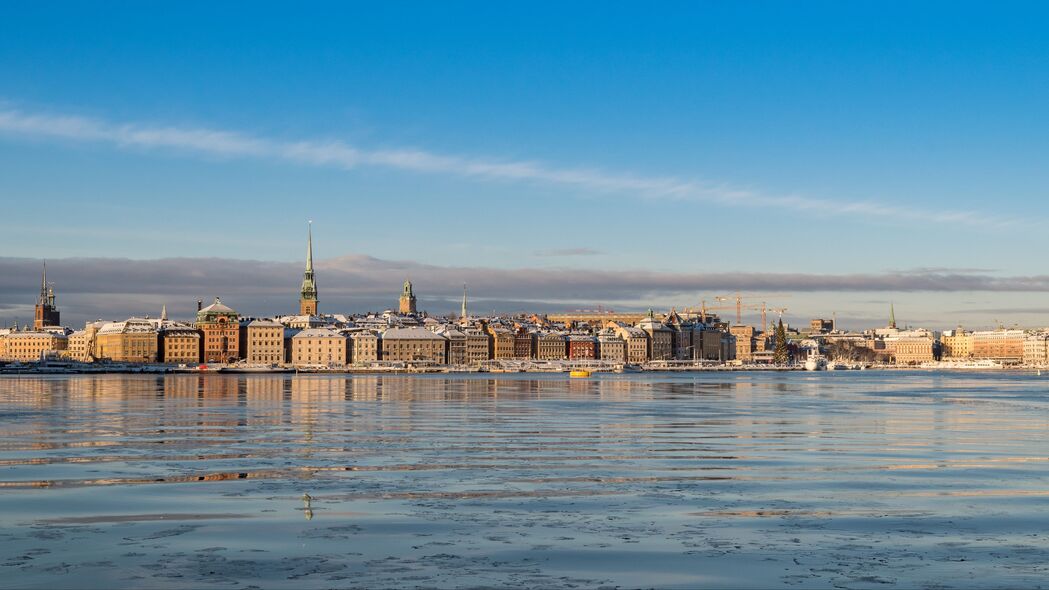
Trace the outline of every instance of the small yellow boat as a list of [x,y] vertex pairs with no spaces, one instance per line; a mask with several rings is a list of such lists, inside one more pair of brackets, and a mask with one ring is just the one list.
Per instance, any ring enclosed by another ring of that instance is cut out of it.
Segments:
[[570,378],[587,378],[591,376],[591,372],[586,370],[579,369],[575,369],[570,371]]

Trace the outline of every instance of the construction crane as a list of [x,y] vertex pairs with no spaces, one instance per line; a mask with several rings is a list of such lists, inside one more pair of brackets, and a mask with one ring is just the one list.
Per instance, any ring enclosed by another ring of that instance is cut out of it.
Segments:
[[[787,308],[769,308],[766,300],[760,303],[744,303],[744,299],[751,298],[757,298],[757,296],[744,295],[738,292],[733,296],[715,296],[715,302],[729,302],[729,305],[722,305],[708,306],[705,299],[701,301],[700,314],[701,321],[705,323],[707,318],[707,311],[721,311],[736,310],[736,325],[742,325],[742,315],[744,310],[761,312],[761,330],[767,330],[767,312],[771,311],[778,312],[780,319]],[[766,297],[790,297],[790,294],[773,294]],[[689,308],[685,311],[695,314],[695,309]]]
[[[707,322],[708,312],[715,311],[726,311],[736,308],[733,306],[708,306],[706,300],[702,300],[699,312],[700,321],[705,324]],[[690,307],[683,309],[685,313],[694,317],[696,314],[696,310]]]

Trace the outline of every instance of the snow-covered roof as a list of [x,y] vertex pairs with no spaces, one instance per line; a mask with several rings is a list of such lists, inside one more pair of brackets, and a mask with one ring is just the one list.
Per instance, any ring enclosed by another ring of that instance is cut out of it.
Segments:
[[444,340],[444,337],[429,330],[421,327],[396,327],[387,329],[383,334],[383,339],[405,339],[428,340]]
[[12,332],[7,335],[8,339],[15,338],[67,338],[66,334],[59,333],[36,331],[22,331],[20,332]]
[[215,302],[199,311],[206,313],[236,313],[233,309],[221,303],[220,298],[216,297]]
[[346,336],[333,330],[326,328],[311,328],[302,330],[295,334],[292,338],[345,338]]
[[136,318],[130,318],[120,322],[109,322],[102,326],[98,331],[99,335],[114,334],[145,333],[154,333],[157,331],[155,326],[152,321],[146,319]]

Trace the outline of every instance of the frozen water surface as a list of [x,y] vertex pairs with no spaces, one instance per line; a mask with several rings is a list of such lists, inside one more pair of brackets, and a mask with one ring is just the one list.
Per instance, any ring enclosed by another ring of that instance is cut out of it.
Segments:
[[581,587],[1036,587],[1049,585],[1049,379],[1015,373],[959,374],[867,371],[822,373],[728,373],[605,375],[570,381],[562,375],[456,376],[226,376],[220,375],[7,377],[0,379],[0,588],[84,588]]

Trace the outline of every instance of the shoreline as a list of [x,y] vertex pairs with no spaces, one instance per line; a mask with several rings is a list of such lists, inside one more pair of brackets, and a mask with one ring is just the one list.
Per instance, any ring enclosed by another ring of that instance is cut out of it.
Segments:
[[31,375],[96,375],[101,374],[184,375],[309,375],[316,374],[339,375],[426,375],[459,374],[496,375],[521,374],[559,374],[568,377],[574,370],[583,369],[591,375],[608,374],[741,372],[759,372],[846,373],[868,371],[894,372],[1009,373],[1036,372],[1040,374],[1044,367],[1012,366],[985,368],[898,366],[891,365],[841,369],[809,371],[802,365],[793,366],[757,365],[731,366],[679,366],[641,367],[625,370],[597,367],[570,367],[553,370],[548,368],[540,369],[515,368],[509,369],[438,367],[401,367],[277,368],[256,369],[237,367],[220,367],[204,369],[175,367],[159,365],[100,367],[34,366],[30,365],[11,368],[0,367],[0,377]]

